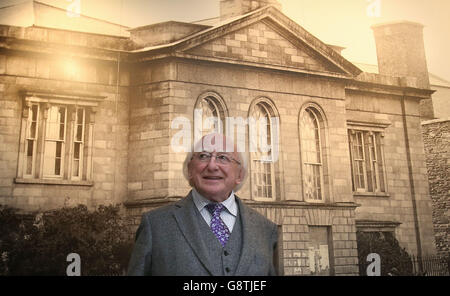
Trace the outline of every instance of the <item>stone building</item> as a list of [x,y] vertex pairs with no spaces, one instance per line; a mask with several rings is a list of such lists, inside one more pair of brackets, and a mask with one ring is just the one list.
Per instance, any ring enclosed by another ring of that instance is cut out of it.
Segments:
[[[432,201],[433,217],[433,221],[437,251],[444,256],[448,256],[450,249],[450,205],[449,201],[450,183],[449,161],[450,125],[450,82],[429,72],[430,89],[434,91],[431,97],[420,109],[422,130],[428,174],[430,196]],[[377,65],[364,64],[356,63],[363,71],[373,73],[379,73]]]
[[[279,270],[286,275],[329,274],[358,274],[356,230],[393,232],[402,245],[412,254],[435,254],[431,209],[419,113],[420,101],[429,99],[432,92],[429,88],[421,28],[417,24],[406,22],[374,27],[379,59],[403,43],[392,36],[408,36],[417,41],[406,45],[405,54],[412,54],[404,63],[413,62],[416,68],[413,77],[404,77],[412,73],[366,73],[340,55],[338,48],[325,44],[283,14],[277,1],[221,0],[221,14],[217,19],[190,23],[170,21],[132,29],[119,36],[65,30],[35,25],[27,27],[0,25],[0,203],[30,211],[83,203],[92,208],[100,204],[121,203],[137,225],[143,212],[177,200],[185,196],[190,189],[181,172],[185,154],[172,145],[181,128],[173,122],[183,117],[189,129],[195,127],[194,115],[200,109],[204,118],[265,118],[270,123],[266,127],[271,137],[269,152],[248,151],[250,172],[246,184],[238,193],[242,200],[279,225]],[[32,1],[36,7],[60,14],[58,9]],[[244,134],[248,143],[249,128],[247,124]],[[390,61],[379,64],[389,67]],[[214,128],[222,126],[216,121]]]

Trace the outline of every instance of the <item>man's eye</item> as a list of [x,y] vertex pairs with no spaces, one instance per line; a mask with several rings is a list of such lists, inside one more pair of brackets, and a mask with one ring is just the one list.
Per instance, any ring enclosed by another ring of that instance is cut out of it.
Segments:
[[219,156],[215,157],[221,161],[225,162],[229,162],[230,160],[230,158],[225,155],[217,155]]
[[206,153],[202,153],[198,156],[200,160],[201,158],[201,160],[210,158],[210,155]]

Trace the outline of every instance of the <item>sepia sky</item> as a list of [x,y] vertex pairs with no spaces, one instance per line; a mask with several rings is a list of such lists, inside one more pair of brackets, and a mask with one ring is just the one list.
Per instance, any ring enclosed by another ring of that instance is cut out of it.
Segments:
[[[375,44],[372,31],[370,27],[375,24],[401,20],[419,22],[425,26],[424,30],[425,48],[430,72],[450,81],[450,0],[279,0],[282,5],[282,12],[325,43],[346,47],[342,54],[350,61],[377,64]],[[82,14],[104,19],[131,27],[136,27],[169,20],[184,21],[188,22],[219,16],[219,0],[39,0],[39,1],[61,7],[67,7],[73,1],[80,1]],[[0,5],[23,2],[26,0],[0,0]]]

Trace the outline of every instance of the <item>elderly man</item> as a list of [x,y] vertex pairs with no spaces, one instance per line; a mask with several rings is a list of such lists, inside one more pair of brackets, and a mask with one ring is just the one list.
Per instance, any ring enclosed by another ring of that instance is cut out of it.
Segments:
[[276,275],[273,261],[277,238],[277,229],[276,225],[243,203],[234,193],[243,185],[247,172],[247,163],[244,153],[238,153],[235,145],[220,134],[211,134],[202,138],[194,147],[194,151],[188,154],[184,163],[183,173],[193,188],[185,198],[173,204],[156,209],[144,214],[136,235],[136,240],[128,270],[128,275],[232,275],[236,276],[247,275]]

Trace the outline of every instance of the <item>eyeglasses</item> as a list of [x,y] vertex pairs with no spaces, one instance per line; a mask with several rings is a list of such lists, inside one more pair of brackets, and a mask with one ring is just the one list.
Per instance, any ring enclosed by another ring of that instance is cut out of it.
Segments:
[[239,165],[241,165],[240,161],[237,160],[230,156],[226,154],[221,154],[221,153],[214,155],[212,153],[206,152],[201,152],[201,153],[193,155],[192,159],[193,158],[195,157],[197,159],[202,162],[209,163],[212,157],[215,157],[216,162],[222,165],[227,165],[231,164],[232,161],[236,162]]

